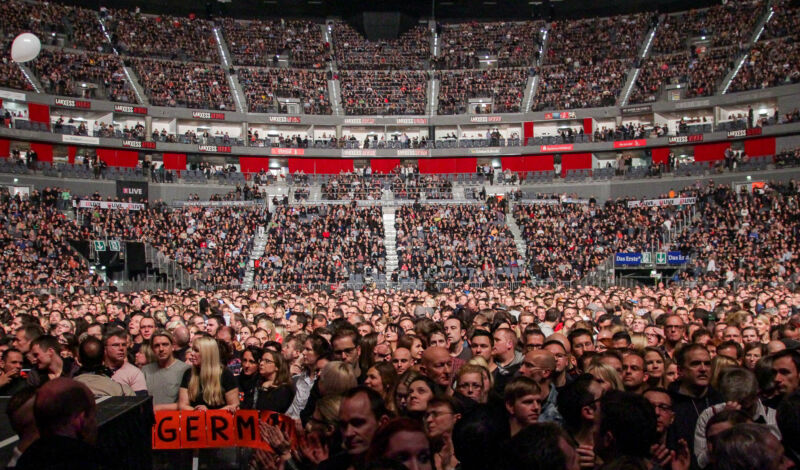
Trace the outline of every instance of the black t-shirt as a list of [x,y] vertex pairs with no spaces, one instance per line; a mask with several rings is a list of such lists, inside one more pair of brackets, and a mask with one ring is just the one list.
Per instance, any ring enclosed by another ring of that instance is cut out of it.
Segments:
[[[221,386],[223,395],[231,390],[236,389],[238,385],[236,379],[231,371],[224,367],[222,367],[220,372],[221,374]],[[194,407],[202,405],[210,409],[218,409],[226,406],[226,402],[218,406],[211,406],[206,403],[203,398],[203,389],[201,384],[197,400],[192,400],[190,396],[190,405]],[[188,389],[189,384],[193,368],[189,368],[185,372],[181,381],[180,387]]]
[[260,410],[267,410],[279,413],[285,413],[291,405],[294,398],[295,392],[291,385],[285,384],[278,387],[266,390],[257,386],[254,390],[255,397],[254,400],[254,408]]

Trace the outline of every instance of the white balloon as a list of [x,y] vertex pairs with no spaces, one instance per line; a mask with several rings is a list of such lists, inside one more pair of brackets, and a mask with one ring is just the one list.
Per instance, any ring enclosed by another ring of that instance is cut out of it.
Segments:
[[11,56],[13,61],[20,63],[31,61],[37,57],[41,49],[41,43],[38,37],[31,33],[22,33],[14,39],[11,50]]

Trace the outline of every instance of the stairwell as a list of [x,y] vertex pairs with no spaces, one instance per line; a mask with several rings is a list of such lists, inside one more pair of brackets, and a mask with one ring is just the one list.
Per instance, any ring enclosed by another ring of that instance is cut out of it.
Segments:
[[246,271],[241,286],[245,290],[253,288],[254,284],[255,266],[255,261],[260,259],[264,254],[267,241],[267,232],[266,227],[261,226],[258,230],[253,241],[253,246],[248,259]]
[[37,93],[44,93],[43,87],[35,75],[27,66],[20,63],[17,63],[22,73],[26,79],[33,88]]
[[726,74],[717,90],[722,90],[717,94],[726,94],[730,86],[738,73],[741,69],[748,57],[751,49],[759,39],[764,30],[766,25],[774,14],[774,10],[771,5],[762,16],[757,24],[749,41],[745,45],[744,51],[736,61],[736,64],[731,71]]
[[637,59],[634,63],[632,68],[629,70],[625,85],[621,94],[617,102],[617,106],[626,106],[628,102],[630,95],[641,72],[641,67],[649,56],[653,41],[657,32],[658,27],[661,22],[661,17],[658,23],[647,33],[645,41],[639,52]]
[[[523,112],[530,111],[532,107],[534,98],[541,80],[540,73],[532,73],[529,76],[524,97],[523,98]],[[534,60],[533,69],[540,69],[545,60],[549,41],[548,40],[550,35],[548,27],[546,26],[540,29],[541,45],[538,52],[539,54],[538,58]]]
[[383,214],[384,236],[384,242],[386,254],[386,264],[385,268],[387,281],[391,279],[393,273],[398,267],[398,261],[395,224],[395,207],[386,205],[382,207]]
[[514,204],[510,203],[505,219],[507,225],[514,238],[514,241],[519,255],[523,263],[519,268],[524,268],[527,264],[527,246],[523,238],[521,230],[516,221],[513,215],[514,209]]
[[428,80],[427,85],[427,104],[426,115],[433,116],[437,114],[438,106],[438,95],[440,83],[438,79],[434,78],[436,76],[432,74],[432,78]]
[[143,88],[136,77],[135,73],[133,71],[130,67],[124,66],[123,70],[130,86],[131,86],[134,91],[137,100],[139,104],[146,105],[151,105]]
[[220,64],[223,68],[227,78],[228,84],[234,99],[236,111],[240,113],[247,113],[247,103],[244,93],[236,75],[236,71],[233,67],[231,56],[220,27],[213,28],[213,35],[220,58]]

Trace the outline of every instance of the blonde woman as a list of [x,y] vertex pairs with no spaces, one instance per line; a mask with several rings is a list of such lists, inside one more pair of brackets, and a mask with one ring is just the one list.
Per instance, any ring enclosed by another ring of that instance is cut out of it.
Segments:
[[226,409],[232,412],[237,410],[239,406],[239,394],[236,380],[232,372],[221,364],[219,348],[215,339],[208,336],[199,336],[194,339],[191,348],[187,355],[187,362],[192,366],[184,374],[179,391],[178,404],[179,410],[193,410]]
[[346,363],[341,361],[331,361],[326,364],[319,374],[319,391],[321,396],[340,395],[346,391],[358,385],[357,379],[353,367]]
[[621,379],[615,368],[603,363],[592,361],[585,372],[591,374],[603,389],[603,393],[613,390],[623,391],[624,387]]

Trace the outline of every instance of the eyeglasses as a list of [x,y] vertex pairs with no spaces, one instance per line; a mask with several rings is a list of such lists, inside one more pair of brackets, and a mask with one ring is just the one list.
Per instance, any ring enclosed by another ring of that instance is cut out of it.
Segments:
[[259,361],[261,362],[271,364],[275,364],[275,361],[272,360],[267,358],[263,358]]
[[451,412],[439,411],[432,411],[430,412],[426,412],[423,416],[424,419],[428,419],[429,417],[435,419],[441,416],[455,414]]
[[655,404],[653,405],[657,412],[658,411],[659,411],[667,413],[671,413],[673,412],[673,408],[669,405],[663,404]]
[[346,348],[338,350],[334,350],[332,354],[339,356],[345,355],[349,355],[355,351],[356,347],[349,347],[351,348]]

